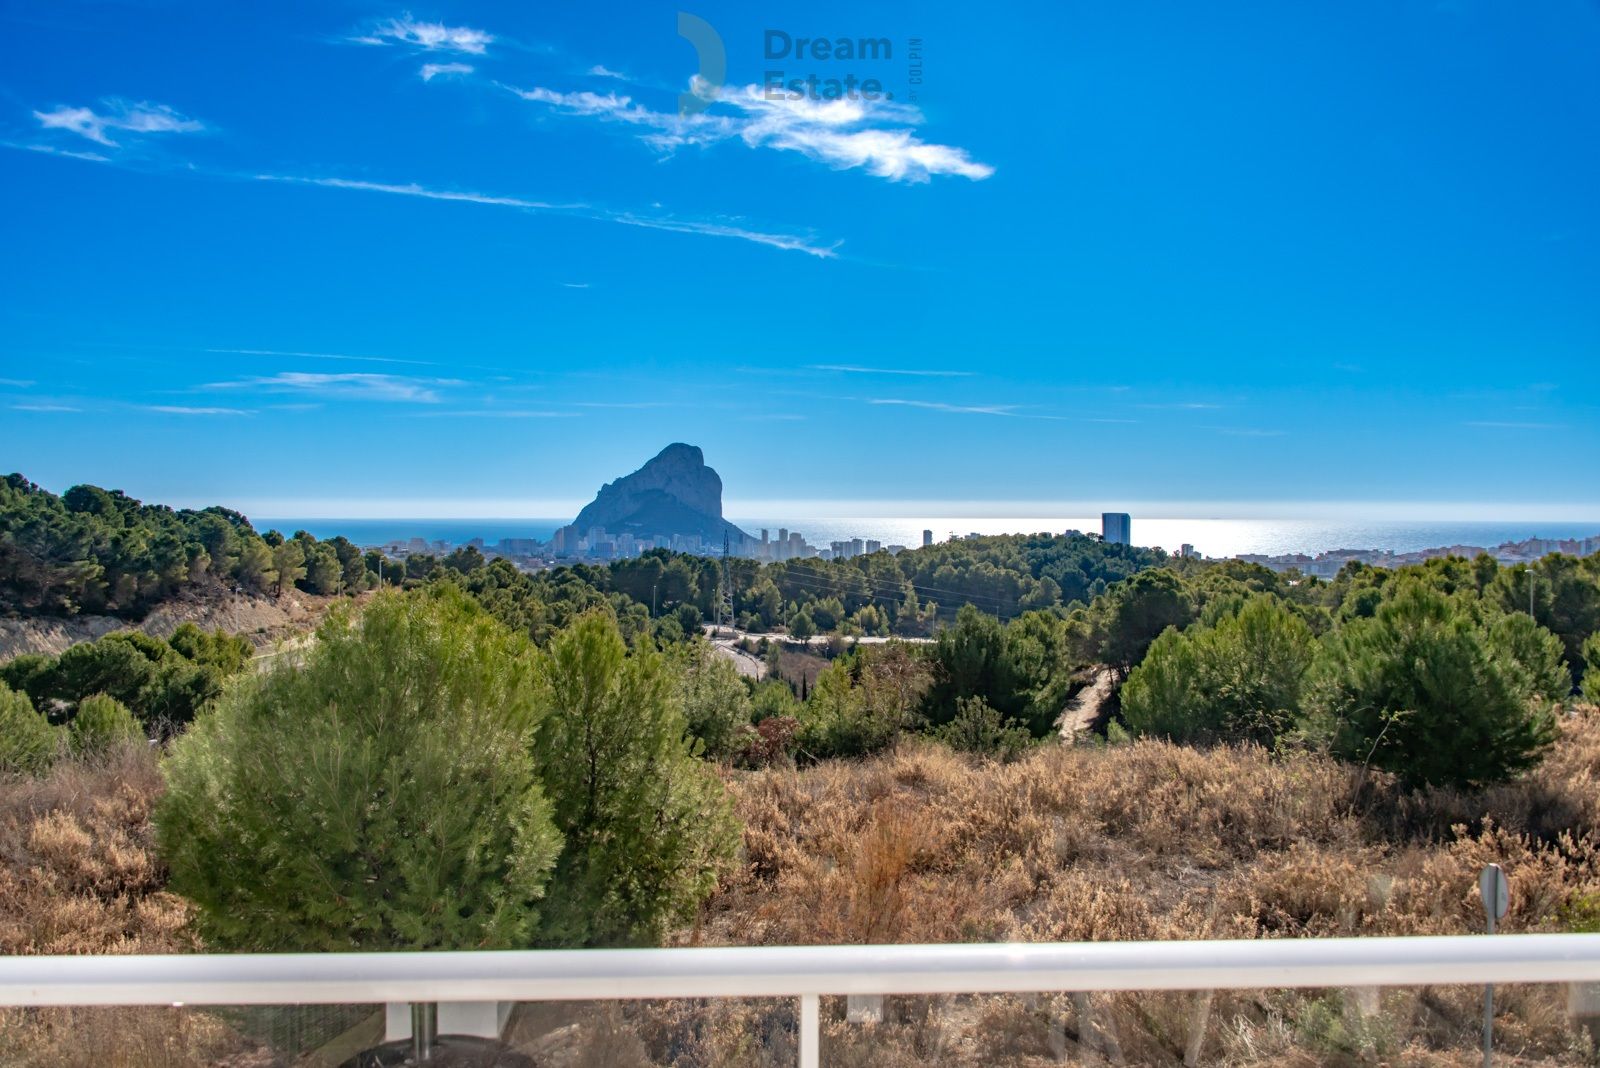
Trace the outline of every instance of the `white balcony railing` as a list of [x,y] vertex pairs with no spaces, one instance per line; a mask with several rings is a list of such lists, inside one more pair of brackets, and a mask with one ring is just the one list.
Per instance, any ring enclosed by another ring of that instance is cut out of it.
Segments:
[[1133,991],[1531,983],[1600,983],[1600,935],[1543,935],[1050,944],[989,944],[401,953],[26,957],[0,958],[0,1006],[223,1005],[495,1002],[742,997],[800,999],[800,1064],[816,1068],[819,995]]

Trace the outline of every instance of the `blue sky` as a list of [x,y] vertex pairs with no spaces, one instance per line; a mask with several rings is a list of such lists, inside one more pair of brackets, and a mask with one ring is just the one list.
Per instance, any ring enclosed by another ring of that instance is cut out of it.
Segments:
[[[86,480],[175,504],[226,503],[262,514],[543,515],[567,511],[674,439],[703,445],[737,513],[822,501],[870,515],[955,501],[972,513],[1017,514],[1021,504],[1301,515],[1334,500],[1405,515],[1600,518],[1600,4],[1591,0],[1290,3],[1080,2],[1008,6],[700,3],[691,8],[721,37],[727,63],[721,86],[697,79],[697,50],[677,33],[677,5],[287,3],[230,5],[139,0],[0,4],[0,464],[56,490]],[[768,74],[878,80],[892,100],[769,99]],[[886,59],[767,57],[768,31],[812,39],[889,39]]]

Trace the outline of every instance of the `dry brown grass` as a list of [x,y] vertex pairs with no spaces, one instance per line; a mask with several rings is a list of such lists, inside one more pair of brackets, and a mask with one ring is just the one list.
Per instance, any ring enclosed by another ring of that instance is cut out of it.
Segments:
[[[1559,930],[1561,909],[1577,896],[1600,894],[1600,711],[1571,717],[1549,760],[1523,780],[1484,791],[1413,794],[1324,758],[1227,747],[1204,752],[1152,741],[1110,748],[1050,747],[1011,764],[990,763],[920,744],[872,760],[735,774],[731,783],[745,827],[744,860],[680,940],[705,944],[792,944],[1002,940],[1098,940],[1466,933],[1481,929],[1476,874],[1490,860],[1507,868],[1513,894],[1505,931]],[[889,998],[881,1023],[848,1024],[843,998],[824,999],[825,1060],[830,1066],[1111,1064],[1158,1065],[1477,1064],[1478,989],[1440,987],[1361,996],[1335,991]],[[0,948],[7,952],[180,952],[194,947],[184,903],[162,890],[163,873],[150,852],[149,808],[160,787],[153,754],[136,748],[97,765],[65,764],[41,780],[0,783]],[[787,1002],[727,1001],[573,1006],[555,1026],[525,1026],[516,1038],[551,1064],[792,1065],[794,1010]],[[114,1066],[271,1063],[212,1016],[168,1010],[0,1013],[0,1064]],[[1590,1042],[1567,1021],[1562,990],[1509,986],[1498,991],[1498,1064],[1595,1064]]]
[[[911,745],[875,760],[750,773],[733,783],[745,831],[745,865],[712,899],[692,939],[711,944],[1191,939],[1476,933],[1483,925],[1475,879],[1488,861],[1505,867],[1513,890],[1506,932],[1559,930],[1557,914],[1576,895],[1600,894],[1600,712],[1571,717],[1551,758],[1524,780],[1479,792],[1403,793],[1391,779],[1365,781],[1349,766],[1311,755],[1275,756],[1254,748],[1192,749],[1150,741],[1112,748],[1054,747],[1009,765],[981,762],[935,746]],[[1377,1063],[1428,1065],[1475,1064],[1481,993],[1476,987],[1386,991],[1375,1015],[1341,992],[1298,992],[890,999],[888,1019],[874,1026],[828,1024],[829,1064],[1045,1064],[1066,1060],[1134,1064],[1222,1063],[1231,1065]],[[1497,1034],[1504,1064],[1593,1064],[1588,1040],[1568,1022],[1561,989],[1524,986],[1500,990]],[[647,1044],[664,1064],[737,1063],[684,1054],[697,1045],[680,1037]],[[645,1031],[683,1012],[634,1010]],[[719,1029],[714,1007],[689,1032]]]
[[[64,761],[40,778],[0,780],[0,954],[171,954],[195,949],[186,902],[164,890],[165,872],[152,850],[150,810],[162,786],[155,753],[138,743],[93,760]],[[219,1064],[256,1065],[273,1063],[214,1017],[201,1012],[167,1009],[89,1008],[83,1009],[0,1010],[0,1064],[24,1068],[196,1068]]]
[[147,747],[135,744],[95,761],[65,761],[40,778],[0,782],[0,952],[7,954],[172,953],[192,948],[186,902],[163,890],[165,874],[152,849],[149,813],[162,785],[156,757]]

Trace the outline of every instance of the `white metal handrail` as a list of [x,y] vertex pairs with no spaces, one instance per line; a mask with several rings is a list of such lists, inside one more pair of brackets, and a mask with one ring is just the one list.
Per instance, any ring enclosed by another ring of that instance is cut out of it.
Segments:
[[1503,983],[1600,982],[1600,935],[1542,935],[1023,944],[986,944],[331,954],[212,954],[152,956],[40,956],[0,958],[0,1006],[129,1005],[208,1005],[769,997],[833,994],[915,994],[1061,991],[1132,991]]
[[1600,934],[1036,944],[986,944],[403,953],[0,957],[0,1006],[212,1005],[439,1002],[490,1002],[733,997],[800,998],[800,1064],[806,1068],[818,1065],[818,996],[827,995],[1128,991],[1360,987],[1513,983],[1600,983]]

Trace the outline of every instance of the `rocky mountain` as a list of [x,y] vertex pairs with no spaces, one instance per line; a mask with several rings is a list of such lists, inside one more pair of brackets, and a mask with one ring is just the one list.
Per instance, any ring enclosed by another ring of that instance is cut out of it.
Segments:
[[636,471],[603,486],[596,497],[564,531],[572,539],[586,536],[591,529],[602,528],[610,534],[630,533],[636,538],[698,536],[708,545],[719,546],[726,532],[735,550],[750,536],[722,518],[722,482],[716,471],[705,464],[701,448],[683,443],[672,443]]

